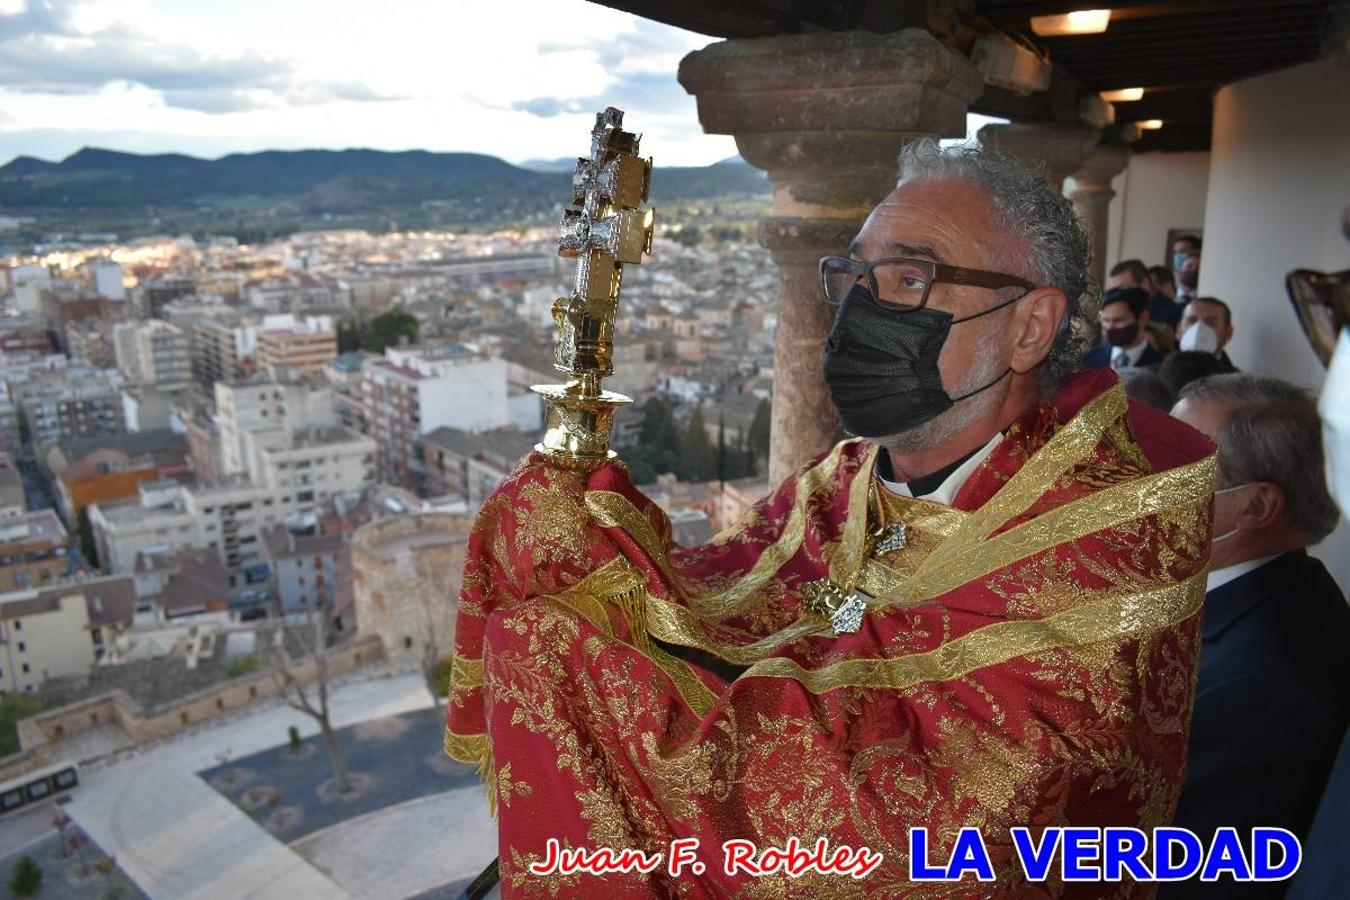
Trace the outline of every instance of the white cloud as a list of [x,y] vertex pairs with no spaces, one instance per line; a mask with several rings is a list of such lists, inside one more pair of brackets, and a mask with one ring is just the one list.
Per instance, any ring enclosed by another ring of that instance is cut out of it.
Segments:
[[11,118],[0,122],[0,159],[41,146],[48,158],[64,157],[87,143],[116,149],[174,151],[213,156],[244,150],[310,147],[484,151],[516,161],[581,153],[594,110],[613,103],[628,110],[630,126],[645,133],[644,150],[668,164],[703,164],[735,153],[731,139],[701,134],[694,102],[675,82],[678,60],[709,39],[648,22],[583,0],[527,0],[509,6],[410,0],[385,5],[356,0],[223,0],[183,3],[172,0],[49,0],[14,20],[0,19],[0,105]]

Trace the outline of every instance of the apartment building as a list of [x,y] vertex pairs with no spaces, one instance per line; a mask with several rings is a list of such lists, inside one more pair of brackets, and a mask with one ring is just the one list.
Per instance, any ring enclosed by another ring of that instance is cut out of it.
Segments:
[[286,428],[256,429],[243,434],[243,456],[247,464],[245,472],[215,486],[186,486],[165,481],[140,484],[138,498],[111,504],[88,507],[100,564],[106,572],[121,573],[133,571],[139,555],[146,552],[166,552],[186,547],[214,550],[230,574],[232,586],[266,579],[266,556],[262,536],[266,528],[316,513],[336,494],[362,490],[373,483],[375,443],[369,438],[341,427],[314,426],[292,430]]
[[265,533],[267,556],[276,593],[275,597],[278,610],[284,614],[311,609],[332,609],[337,602],[339,593],[350,588],[351,575],[349,546],[347,536],[341,533],[324,534],[299,532],[285,526],[275,526]]
[[243,329],[234,318],[213,318],[199,321],[187,326],[193,378],[209,392],[217,382],[238,380],[246,375],[241,348]]
[[538,434],[522,432],[513,428],[490,431],[475,434],[451,428],[439,428],[422,437],[421,446],[425,472],[425,490],[428,497],[448,496],[465,501],[471,509],[477,508],[496,487],[533,448],[539,438]]
[[192,360],[189,334],[182,329],[163,320],[151,319],[139,322],[117,324],[113,329],[113,347],[118,368],[133,382],[163,385],[185,385],[192,380]]
[[291,321],[262,326],[257,335],[257,360],[259,368],[275,375],[283,371],[289,371],[301,375],[316,375],[322,373],[326,364],[337,356],[337,342],[336,331],[332,318],[328,316],[310,316],[299,319],[288,316],[269,317],[269,319],[287,319]]
[[42,509],[5,519],[0,524],[0,591],[10,591],[42,586],[65,577],[69,569],[68,548],[68,535],[55,511],[51,509]]
[[136,597],[134,583],[130,577],[106,577],[91,579],[62,581],[44,588],[0,593],[0,691],[35,691],[46,679],[86,673],[117,633],[132,623]]
[[244,435],[251,430],[302,429],[317,427],[333,427],[340,424],[334,401],[334,392],[324,383],[316,380],[276,379],[263,372],[250,378],[216,384],[214,388],[216,413],[221,449],[221,476],[226,477],[248,471]]
[[362,399],[366,431],[377,442],[377,470],[380,480],[416,491],[425,490],[425,468],[421,448],[421,436],[443,426],[473,433],[512,424],[507,387],[507,362],[498,358],[487,358],[471,347],[460,344],[388,348],[384,358],[366,362],[363,368]]
[[27,511],[27,501],[25,487],[20,473],[14,466],[13,459],[8,453],[0,452],[0,521],[20,516]]
[[48,678],[84,673],[95,663],[95,648],[90,636],[87,605],[81,593],[29,590],[0,594],[0,691],[34,691]]

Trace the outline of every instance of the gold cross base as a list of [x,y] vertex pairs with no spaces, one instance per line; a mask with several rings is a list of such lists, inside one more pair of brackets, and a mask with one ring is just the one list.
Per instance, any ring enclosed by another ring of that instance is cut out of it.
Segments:
[[615,408],[633,401],[627,396],[609,391],[597,391],[598,380],[575,378],[565,385],[533,385],[530,390],[544,397],[546,406],[545,429],[542,441],[534,448],[547,456],[552,463],[567,469],[588,471],[618,457],[609,447]]

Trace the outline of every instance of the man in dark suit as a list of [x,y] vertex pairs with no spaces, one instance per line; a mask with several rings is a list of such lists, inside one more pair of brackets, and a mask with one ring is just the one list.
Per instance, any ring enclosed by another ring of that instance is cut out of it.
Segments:
[[[1172,414],[1213,438],[1219,446],[1219,488],[1215,495],[1212,551],[1187,776],[1174,824],[1193,830],[1206,844],[1219,826],[1233,826],[1245,837],[1253,826],[1277,826],[1305,838],[1350,716],[1350,667],[1345,660],[1350,641],[1350,607],[1326,568],[1304,549],[1328,536],[1340,515],[1325,485],[1320,423],[1314,398],[1300,387],[1276,379],[1240,373],[1203,378],[1184,387]],[[1195,880],[1162,885],[1158,896],[1167,900],[1190,897],[1283,898],[1290,882],[1237,884],[1226,875],[1214,884]]]
[[1226,354],[1225,346],[1231,341],[1234,331],[1230,306],[1216,297],[1198,297],[1189,302],[1184,308],[1177,332],[1179,348],[1184,351],[1212,352],[1220,361],[1220,372],[1227,374],[1239,371]]
[[1172,270],[1164,266],[1152,266],[1148,270],[1153,289],[1150,301],[1150,318],[1153,323],[1165,325],[1175,330],[1179,324],[1183,307],[1176,299],[1177,294],[1175,280]]
[[1117,370],[1134,367],[1157,368],[1164,358],[1149,342],[1147,328],[1149,321],[1149,294],[1143,288],[1125,287],[1111,289],[1103,297],[1099,314],[1104,343],[1090,349],[1083,355],[1083,365],[1087,368],[1112,368]]

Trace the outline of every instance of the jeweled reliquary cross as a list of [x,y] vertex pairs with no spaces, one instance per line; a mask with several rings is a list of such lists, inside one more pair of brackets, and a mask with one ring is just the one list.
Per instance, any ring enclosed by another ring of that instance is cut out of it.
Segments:
[[639,137],[622,129],[623,112],[611,106],[596,115],[589,157],[578,158],[572,178],[572,207],[564,212],[560,227],[559,256],[577,259],[575,285],[571,295],[556,300],[551,313],[558,328],[554,367],[570,376],[564,385],[533,385],[532,390],[544,396],[547,407],[544,440],[536,447],[554,461],[570,468],[590,469],[615,455],[608,448],[615,407],[632,401],[626,396],[601,389],[600,379],[613,373],[613,336],[624,264],[640,264],[652,245],[654,211],[641,208],[648,195],[653,162],[638,157]]

